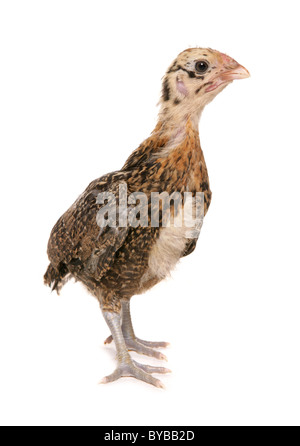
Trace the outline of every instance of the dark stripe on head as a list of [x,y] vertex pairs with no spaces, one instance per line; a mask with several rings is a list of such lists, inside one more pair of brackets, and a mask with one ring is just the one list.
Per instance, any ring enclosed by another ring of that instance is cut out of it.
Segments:
[[189,77],[191,78],[195,78],[196,76],[194,72],[192,71],[190,71],[186,69],[181,66],[178,66],[178,70],[182,70],[188,73]]
[[177,67],[177,63],[178,62],[174,63],[172,67],[169,69],[167,73],[175,72],[181,70],[187,72],[190,78],[195,78],[203,80],[204,78],[205,77],[201,75],[197,76],[196,75],[193,71],[188,70],[179,65]]
[[168,101],[170,98],[170,89],[168,81],[168,79],[166,78],[163,83],[163,85],[162,96],[164,101]]

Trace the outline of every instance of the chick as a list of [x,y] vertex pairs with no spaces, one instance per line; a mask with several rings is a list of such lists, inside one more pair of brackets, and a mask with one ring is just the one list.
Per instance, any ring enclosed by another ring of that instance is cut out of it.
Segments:
[[[233,80],[246,78],[250,75],[247,70],[227,55],[211,49],[191,48],[179,54],[167,71],[163,79],[158,122],[153,132],[129,157],[121,169],[105,175],[91,183],[83,193],[58,221],[51,232],[48,247],[49,266],[44,277],[44,282],[58,292],[68,279],[72,277],[83,283],[89,292],[98,299],[103,314],[111,333],[106,343],[114,340],[117,353],[117,369],[101,381],[106,383],[130,376],[158,387],[163,387],[162,382],[151,375],[155,373],[168,373],[169,369],[141,364],[133,360],[129,354],[130,350],[159,359],[165,359],[164,355],[156,349],[168,346],[166,342],[148,342],[135,337],[130,314],[130,300],[133,295],[141,294],[168,276],[181,257],[189,255],[195,249],[201,225],[194,232],[182,216],[186,194],[191,194],[192,199],[201,194],[203,215],[207,213],[211,200],[211,193],[207,168],[199,140],[198,123],[204,107]],[[164,207],[160,198],[154,206],[151,200],[155,194],[178,195],[183,198],[178,207],[173,200],[169,200],[169,211],[166,225],[164,218]],[[194,217],[195,208],[194,204],[191,211]]]

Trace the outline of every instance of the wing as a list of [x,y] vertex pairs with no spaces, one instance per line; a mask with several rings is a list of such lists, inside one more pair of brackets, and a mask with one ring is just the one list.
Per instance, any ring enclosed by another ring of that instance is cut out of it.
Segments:
[[84,271],[84,276],[88,276],[94,280],[99,281],[111,266],[114,260],[116,252],[120,249],[129,233],[130,227],[99,227],[99,211],[106,205],[99,203],[98,197],[100,192],[108,192],[113,193],[116,198],[116,203],[118,203],[119,191],[119,186],[122,181],[126,181],[126,172],[114,172],[92,182],[85,191],[62,217],[58,221],[54,227],[51,234],[48,245],[48,255],[51,263],[57,270],[64,266],[73,274],[77,275]]

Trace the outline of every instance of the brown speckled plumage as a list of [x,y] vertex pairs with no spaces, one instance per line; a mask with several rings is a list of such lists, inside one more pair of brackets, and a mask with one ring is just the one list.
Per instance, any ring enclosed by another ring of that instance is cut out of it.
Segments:
[[[94,296],[98,298],[104,309],[115,311],[120,311],[120,300],[145,291],[159,281],[153,278],[146,283],[141,283],[141,279],[147,271],[149,254],[153,245],[159,236],[160,228],[109,228],[99,237],[100,229],[96,221],[97,213],[101,205],[97,203],[97,197],[100,191],[113,191],[117,197],[119,182],[126,182],[129,193],[143,191],[150,199],[150,193],[166,191],[171,194],[174,190],[182,193],[188,190],[192,192],[203,191],[205,195],[205,211],[209,207],[211,196],[206,165],[200,145],[199,136],[187,120],[185,140],[168,156],[158,155],[168,141],[163,135],[160,122],[152,135],[129,157],[121,170],[104,176],[92,182],[84,192],[59,220],[53,228],[48,245],[48,254],[51,264],[45,278],[48,283],[55,278],[54,289],[60,289],[62,279],[69,273],[82,282]],[[187,249],[181,255],[187,255],[189,243],[187,239]],[[95,266],[90,268],[91,263]]]
[[[212,50],[203,50],[198,48],[187,50],[179,55],[167,72],[163,81],[161,107],[158,123],[152,134],[129,157],[121,170],[107,174],[92,182],[83,193],[58,221],[52,230],[48,245],[48,254],[50,263],[44,278],[46,284],[59,291],[69,277],[73,277],[84,284],[91,294],[98,299],[103,312],[120,313],[123,302],[135,295],[146,291],[165,277],[181,257],[189,255],[196,247],[197,239],[184,238],[183,233],[160,227],[107,227],[101,230],[97,222],[97,214],[102,205],[97,202],[99,192],[113,192],[118,202],[119,184],[127,184],[128,195],[134,192],[144,192],[150,200],[151,192],[181,192],[204,193],[204,215],[212,202],[207,169],[200,143],[198,131],[198,121],[204,106],[214,98],[231,80],[220,84],[218,76],[240,66],[227,56]],[[207,74],[195,71],[195,62],[203,59],[211,66]],[[214,90],[205,90],[215,82],[218,84]]]

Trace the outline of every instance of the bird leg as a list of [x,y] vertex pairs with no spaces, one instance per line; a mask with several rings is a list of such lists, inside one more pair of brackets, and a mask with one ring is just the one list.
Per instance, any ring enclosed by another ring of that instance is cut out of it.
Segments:
[[[161,360],[167,360],[166,356],[159,352],[153,349],[156,348],[165,348],[170,344],[166,342],[155,342],[145,341],[138,338],[135,335],[132,323],[130,311],[130,302],[125,299],[122,303],[122,330],[125,342],[128,350],[134,351],[141,354],[154,357]],[[113,339],[112,335],[106,339],[105,344],[111,343]]]
[[115,371],[111,375],[107,376],[101,380],[101,383],[107,383],[115,381],[122,377],[133,377],[137,379],[153,385],[160,388],[164,387],[161,381],[151,376],[151,373],[166,373],[171,372],[167,369],[162,367],[154,367],[142,364],[132,360],[128,352],[121,327],[121,317],[118,313],[103,311],[103,315],[112,334],[112,337],[115,342],[117,353],[117,357],[118,365]]

